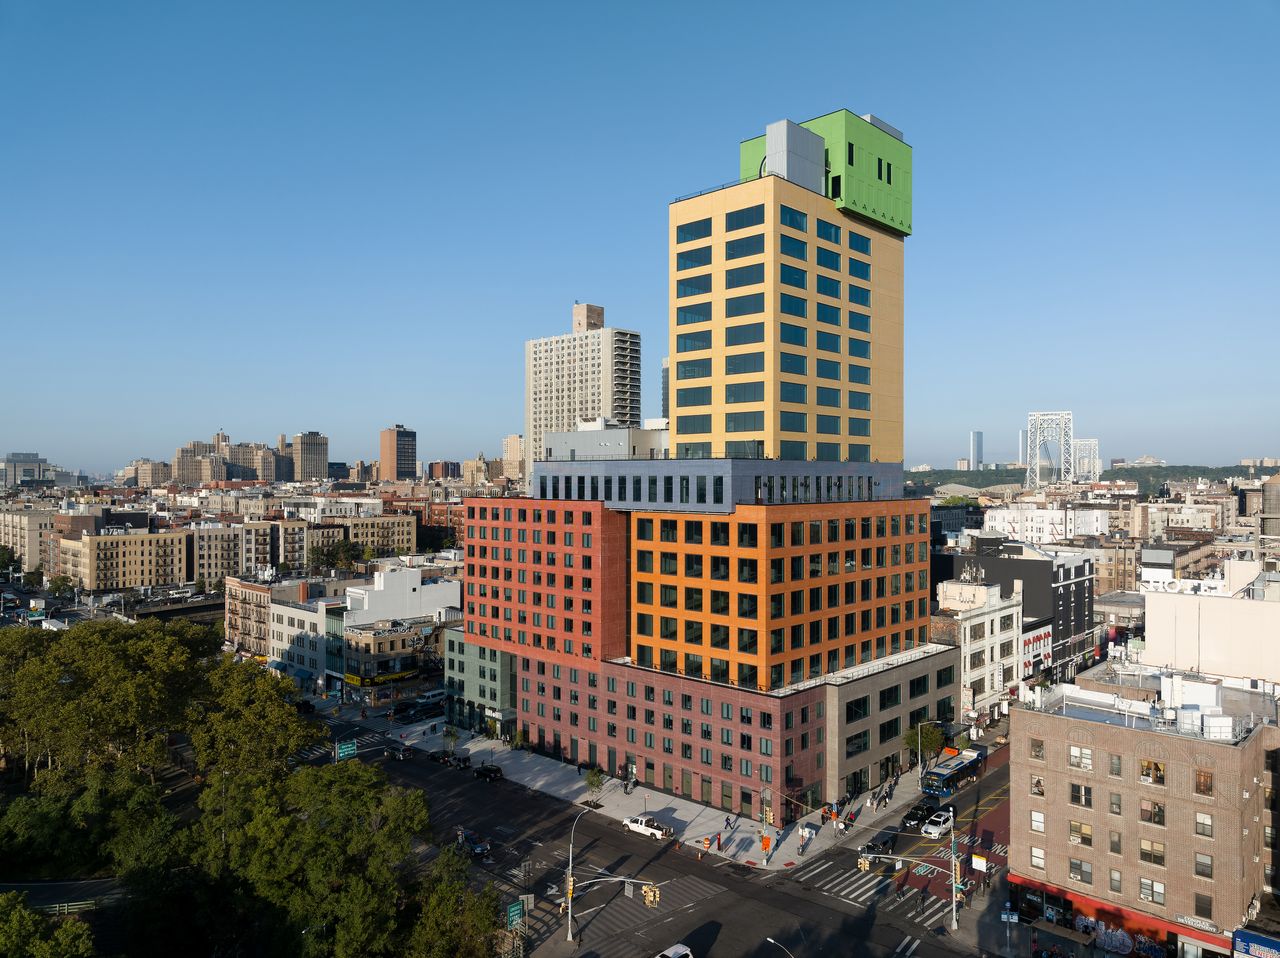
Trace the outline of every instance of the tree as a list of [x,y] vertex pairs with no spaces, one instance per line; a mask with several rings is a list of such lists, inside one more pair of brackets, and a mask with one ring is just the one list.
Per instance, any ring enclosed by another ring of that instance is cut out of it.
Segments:
[[50,582],[48,591],[55,597],[64,598],[74,595],[75,590],[75,586],[72,579],[66,575],[60,574],[53,577]]
[[202,577],[198,577],[193,584],[193,592],[198,595],[203,595],[206,591],[206,580]]
[[409,939],[407,955],[411,958],[485,958],[492,954],[499,926],[497,894],[490,883],[477,895],[468,885],[468,863],[456,847],[450,845],[437,857],[424,884],[425,890],[420,901],[421,911]]
[[37,589],[41,587],[44,581],[43,568],[41,563],[36,569],[23,574],[23,584],[26,589]]
[[443,730],[443,737],[447,750],[452,751],[455,747],[459,737],[458,730],[451,724],[446,724]]
[[940,726],[935,723],[922,723],[911,727],[903,736],[903,748],[912,751],[923,761],[925,756],[936,754],[943,746],[945,742],[945,737]]
[[0,570],[8,570],[16,564],[17,560],[16,555],[11,547],[0,545]]
[[587,771],[584,781],[590,801],[594,803],[603,789],[605,782],[605,776],[601,769],[594,767]]
[[372,545],[366,545],[363,550],[362,555],[362,561],[369,562],[376,558],[376,554]]
[[977,504],[974,499],[959,495],[954,495],[946,498],[939,504],[944,507],[963,507],[972,506]]
[[87,925],[76,917],[55,921],[26,906],[23,894],[10,892],[0,894],[0,955],[4,958],[91,958],[96,954],[91,933]]

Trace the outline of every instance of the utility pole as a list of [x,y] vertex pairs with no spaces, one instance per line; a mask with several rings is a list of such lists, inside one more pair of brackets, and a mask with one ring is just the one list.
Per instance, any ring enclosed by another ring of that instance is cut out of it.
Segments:
[[954,822],[951,831],[952,884],[951,931],[958,931],[957,902],[957,896],[960,873],[959,861],[956,856],[956,846]]

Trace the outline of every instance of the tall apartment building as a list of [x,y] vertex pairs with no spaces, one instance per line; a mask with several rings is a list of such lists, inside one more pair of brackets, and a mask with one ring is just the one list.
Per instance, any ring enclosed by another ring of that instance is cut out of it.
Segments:
[[518,479],[524,474],[525,445],[523,436],[516,434],[511,434],[503,438],[502,447],[502,459],[503,477],[513,480]]
[[42,562],[43,540],[52,534],[55,509],[39,507],[32,503],[18,502],[14,503],[0,503],[0,546],[8,547],[20,561],[23,572],[33,572]]
[[969,457],[970,469],[976,471],[981,470],[984,462],[983,453],[983,433],[980,431],[971,431],[969,438]]
[[382,431],[380,435],[380,455],[378,467],[378,478],[382,481],[395,481],[415,478],[417,473],[417,439],[415,430],[408,429],[399,423]]
[[314,430],[294,435],[292,445],[294,468],[293,480],[298,481],[323,480],[328,478],[328,438]]
[[674,367],[671,444],[678,458],[716,456],[845,462],[902,462],[903,419],[903,243],[911,228],[911,151],[899,132],[878,119],[841,110],[800,124],[782,120],[740,146],[741,182],[670,204],[670,353]]
[[1036,922],[1041,947],[1088,942],[1100,953],[1200,957],[1232,955],[1231,931],[1246,922],[1275,883],[1275,794],[1280,740],[1275,683],[1107,662],[1075,677],[1076,683],[1038,691],[1035,699],[1011,711],[1009,880],[1014,904],[1025,922]]
[[604,307],[587,304],[574,304],[572,330],[569,334],[527,341],[525,345],[525,476],[532,474],[532,462],[544,457],[543,439],[546,433],[573,431],[578,421],[603,417],[615,420],[621,426],[640,427],[641,365],[640,336],[634,331],[604,327]]

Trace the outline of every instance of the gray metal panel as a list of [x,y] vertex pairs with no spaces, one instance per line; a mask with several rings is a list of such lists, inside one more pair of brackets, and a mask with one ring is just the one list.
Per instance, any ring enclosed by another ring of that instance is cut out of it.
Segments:
[[768,125],[766,129],[766,154],[765,169],[809,190],[824,195],[826,182],[825,143],[820,136],[788,120],[782,120]]

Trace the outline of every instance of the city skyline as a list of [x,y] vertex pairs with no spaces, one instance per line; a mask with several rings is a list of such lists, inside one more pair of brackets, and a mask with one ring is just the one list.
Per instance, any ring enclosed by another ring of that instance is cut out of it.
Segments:
[[[280,427],[321,429],[336,460],[372,459],[371,435],[391,421],[415,423],[424,460],[496,454],[503,435],[521,430],[522,341],[559,332],[573,299],[604,305],[612,325],[640,331],[647,355],[641,415],[657,416],[666,313],[664,226],[670,200],[737,176],[736,139],[783,116],[803,121],[842,102],[899,126],[922,159],[914,173],[919,222],[907,256],[905,377],[937,386],[907,391],[905,462],[950,463],[971,423],[983,423],[992,462],[1005,459],[1026,409],[1072,408],[1108,453],[1211,465],[1274,452],[1275,438],[1227,427],[1206,389],[1151,393],[1130,384],[1184,366],[1192,343],[1197,366],[1231,382],[1230,403],[1245,412],[1265,402],[1263,356],[1205,328],[1263,329],[1280,288],[1264,258],[1278,196],[1266,173],[1278,133],[1258,121],[1277,76],[1266,45],[1278,12],[1261,6],[1246,34],[1183,5],[1105,9],[1113,30],[1097,37],[1087,11],[1061,22],[1052,11],[992,8],[984,21],[939,5],[913,23],[912,84],[899,83],[901,50],[867,47],[854,85],[843,60],[816,61],[803,77],[743,87],[736,65],[764,54],[773,39],[711,9],[685,12],[688,28],[723,32],[692,76],[662,70],[663,23],[629,23],[626,48],[599,46],[613,12],[538,29],[524,10],[484,25],[488,60],[463,61],[464,43],[419,55],[439,32],[471,37],[482,25],[464,12],[391,6],[380,21],[338,10],[310,19],[300,4],[146,16],[32,7],[12,13],[0,38],[0,117],[13,134],[0,159],[12,189],[0,238],[0,318],[30,348],[42,334],[94,345],[59,356],[60,388],[52,394],[40,362],[9,369],[10,410],[0,447],[36,451],[67,468],[106,473],[139,456],[165,460],[179,443],[219,431],[266,439]],[[422,384],[393,390],[307,389],[291,377],[262,375],[274,359],[339,383],[355,332],[384,325],[397,339],[379,381]],[[489,186],[514,175],[512,161],[536,189],[521,187],[521,216],[538,237],[503,263],[500,283],[486,254],[509,198]],[[1210,203],[1222,151],[1189,148],[1188,125],[1231,132],[1231,192],[1249,195],[1249,205]],[[219,344],[216,411],[181,371],[213,343],[246,343],[241,361]],[[956,340],[997,377],[965,376],[965,401],[941,401],[943,385],[958,373]],[[668,105],[692,82],[715,107],[672,131]],[[155,377],[117,377],[111,403],[97,400],[103,376],[140,360],[155,364]],[[868,9],[860,18],[871,33],[901,35],[906,18]],[[544,69],[546,45],[526,45],[530,33],[575,56],[575,71]],[[519,153],[492,148],[485,136],[500,115]],[[988,63],[954,39],[978,34],[1002,55]],[[550,120],[581,115],[591,146]],[[1133,392],[1132,415],[1115,416],[1116,385]],[[1190,75],[1177,65],[1194,59],[1213,67]],[[146,408],[121,427],[118,409]],[[453,78],[448,104],[431,94]],[[338,51],[351,73],[331,69]]]

